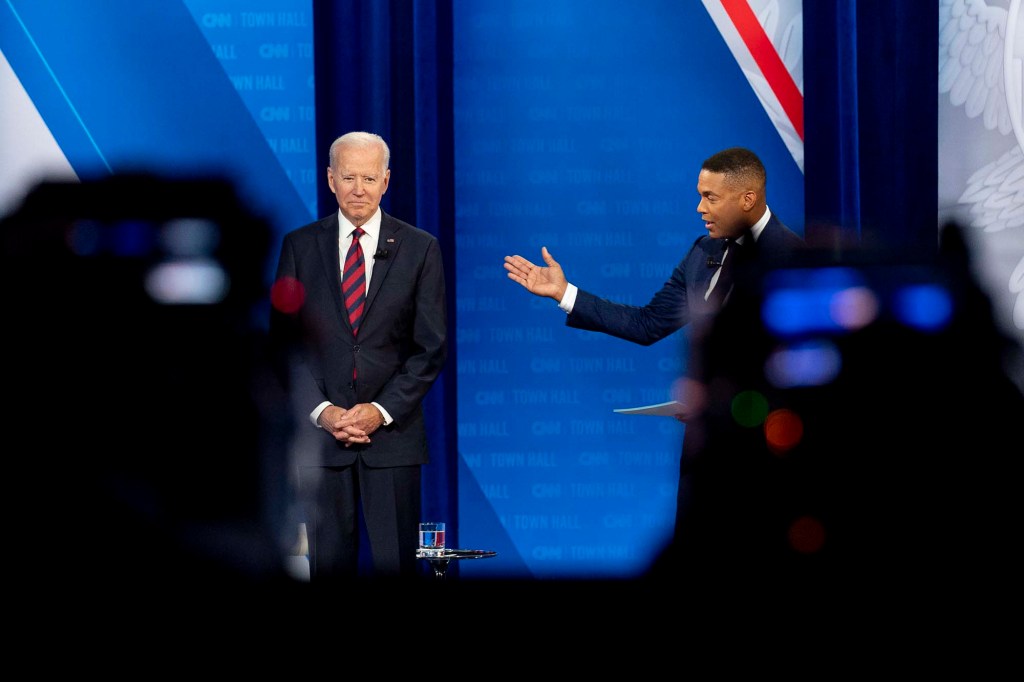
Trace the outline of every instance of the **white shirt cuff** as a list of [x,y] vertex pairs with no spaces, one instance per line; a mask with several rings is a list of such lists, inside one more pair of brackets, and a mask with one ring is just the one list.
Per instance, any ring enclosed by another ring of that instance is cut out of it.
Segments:
[[309,417],[314,426],[318,428],[323,428],[318,424],[318,419],[320,415],[326,408],[332,404],[328,401],[324,401],[316,408],[310,413]]
[[572,312],[578,292],[578,288],[574,285],[568,282],[566,289],[560,302],[559,303],[559,307],[568,314]]
[[394,421],[390,415],[380,404],[376,402],[370,403],[375,406],[381,413],[384,419],[384,426],[390,425]]

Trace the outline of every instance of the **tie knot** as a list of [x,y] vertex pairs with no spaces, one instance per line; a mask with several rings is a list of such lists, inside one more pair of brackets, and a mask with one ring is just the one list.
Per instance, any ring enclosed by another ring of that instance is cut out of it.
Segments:
[[352,234],[353,240],[357,240],[361,238],[361,236],[366,232],[360,227],[356,227]]

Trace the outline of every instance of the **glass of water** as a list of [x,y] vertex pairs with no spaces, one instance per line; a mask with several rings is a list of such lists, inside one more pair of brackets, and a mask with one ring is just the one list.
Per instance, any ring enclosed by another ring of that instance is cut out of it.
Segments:
[[419,552],[421,556],[443,556],[445,551],[445,522],[421,522],[419,525]]

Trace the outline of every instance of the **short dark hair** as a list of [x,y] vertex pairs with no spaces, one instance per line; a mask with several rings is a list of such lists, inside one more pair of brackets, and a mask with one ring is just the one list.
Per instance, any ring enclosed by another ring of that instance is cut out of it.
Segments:
[[730,179],[742,179],[762,187],[766,185],[767,176],[765,168],[758,156],[750,150],[742,147],[733,147],[718,152],[707,158],[703,163],[701,169],[725,175]]

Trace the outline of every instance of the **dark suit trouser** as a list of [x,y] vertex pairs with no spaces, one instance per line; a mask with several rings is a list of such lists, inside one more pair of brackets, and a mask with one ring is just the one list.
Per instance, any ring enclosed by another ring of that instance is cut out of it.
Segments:
[[353,465],[342,467],[302,467],[299,474],[299,489],[306,503],[305,508],[311,580],[341,578],[353,578],[358,575],[360,542],[359,509],[361,504],[371,551],[374,576],[414,576],[417,572],[418,525],[421,505],[421,465],[379,468],[367,467],[360,458]]

